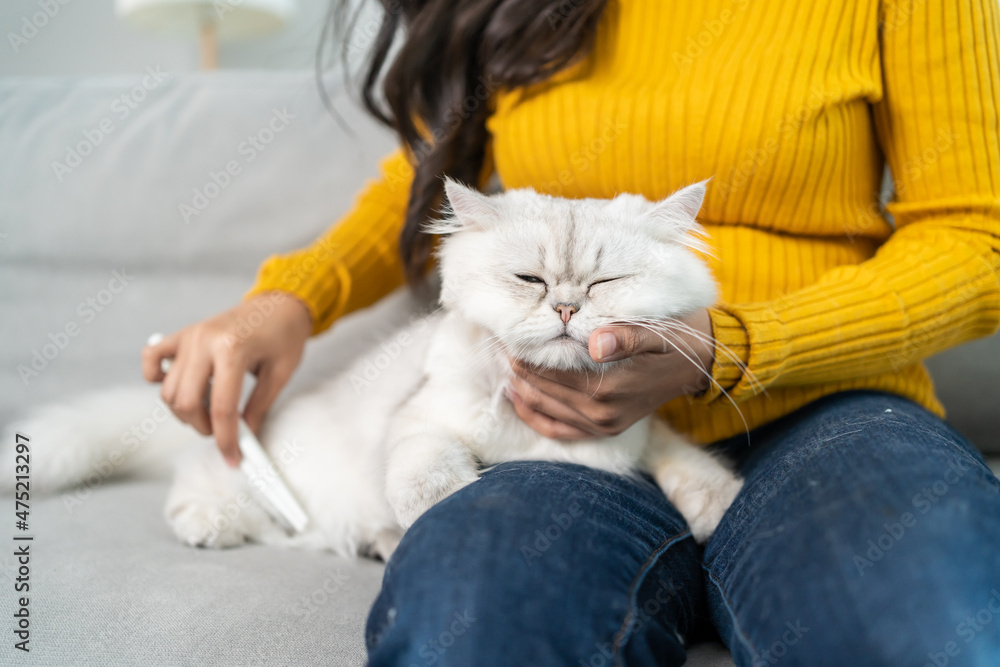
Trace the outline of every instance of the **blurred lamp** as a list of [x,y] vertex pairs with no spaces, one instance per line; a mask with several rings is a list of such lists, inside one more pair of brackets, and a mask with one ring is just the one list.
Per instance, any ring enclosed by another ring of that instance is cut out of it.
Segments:
[[296,11],[296,0],[116,0],[116,14],[137,26],[146,29],[183,35],[200,34],[202,69],[214,69],[217,65],[217,43],[219,39],[237,39],[257,35],[276,30],[293,17]]

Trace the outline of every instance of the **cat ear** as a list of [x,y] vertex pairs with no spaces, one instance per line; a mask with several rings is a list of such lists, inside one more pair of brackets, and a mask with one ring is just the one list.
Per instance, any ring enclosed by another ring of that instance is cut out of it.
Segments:
[[708,179],[680,189],[665,199],[655,203],[649,214],[654,217],[666,217],[673,219],[682,216],[694,221],[701,208],[706,194]]
[[643,217],[652,227],[654,234],[664,240],[682,243],[694,248],[701,248],[704,244],[699,240],[700,228],[697,223],[696,217],[701,208],[707,189],[708,179],[682,188],[663,200],[653,203]]
[[424,229],[431,233],[451,233],[464,229],[481,229],[490,225],[500,218],[500,214],[496,200],[456,181],[446,178],[444,188],[450,213],[446,219],[429,226]]
[[686,237],[700,232],[696,218],[703,202],[708,181],[704,180],[682,188],[665,199],[651,203],[642,218],[649,224],[654,235],[666,241],[685,242]]

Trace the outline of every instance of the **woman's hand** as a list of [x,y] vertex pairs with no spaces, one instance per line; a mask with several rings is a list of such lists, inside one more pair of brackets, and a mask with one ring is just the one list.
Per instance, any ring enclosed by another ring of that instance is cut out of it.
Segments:
[[601,327],[593,331],[589,339],[589,351],[595,362],[605,363],[630,358],[633,363],[613,366],[600,375],[533,368],[517,360],[511,362],[514,371],[509,396],[519,417],[538,433],[549,438],[570,440],[614,435],[620,433],[667,402],[681,395],[701,393],[709,387],[709,375],[714,358],[714,344],[711,321],[706,308],[680,320],[696,332],[665,334],[684,354],[665,342],[661,336],[642,327],[627,325]]
[[[273,292],[258,295],[219,315],[189,326],[164,338],[159,344],[145,347],[142,352],[143,374],[148,382],[162,382],[161,397],[179,419],[205,435],[214,435],[220,450],[230,465],[237,466],[241,457],[237,442],[239,401],[245,372],[250,371],[257,376],[256,386],[245,407],[244,417],[250,429],[257,431],[267,411],[298,365],[312,326],[310,313],[302,302],[288,294]],[[169,372],[164,375],[160,366],[163,358],[174,358]],[[210,390],[209,409],[204,401]]]

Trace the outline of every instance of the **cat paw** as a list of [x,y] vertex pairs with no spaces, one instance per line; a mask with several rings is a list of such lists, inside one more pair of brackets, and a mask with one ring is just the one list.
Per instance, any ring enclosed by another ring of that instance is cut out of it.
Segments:
[[427,471],[407,476],[402,479],[390,479],[387,485],[387,500],[394,513],[399,524],[404,530],[408,529],[421,515],[438,502],[478,479],[476,470],[451,470],[446,468],[432,471]]
[[743,486],[743,479],[733,478],[721,484],[705,485],[693,485],[688,488],[678,489],[672,502],[685,518],[696,542],[703,545],[712,535],[726,512]]
[[190,546],[213,548],[226,548],[243,544],[247,538],[236,520],[227,515],[221,507],[194,501],[189,501],[167,509],[167,519],[179,541]]

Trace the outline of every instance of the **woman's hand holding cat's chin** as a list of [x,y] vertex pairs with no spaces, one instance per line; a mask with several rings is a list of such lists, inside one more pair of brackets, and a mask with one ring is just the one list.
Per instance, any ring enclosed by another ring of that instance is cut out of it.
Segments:
[[[257,383],[245,406],[244,417],[250,429],[257,431],[267,411],[296,368],[312,328],[311,315],[304,303],[284,292],[260,294],[223,313],[189,326],[164,338],[159,344],[144,347],[142,352],[143,374],[148,382],[162,382],[161,397],[179,419],[205,435],[214,435],[220,450],[230,465],[238,465],[241,457],[238,445],[239,403],[244,375],[248,371],[257,375]],[[161,359],[173,359],[169,372],[164,374],[161,369]],[[210,412],[204,400],[210,391]]]
[[679,333],[669,336],[685,354],[666,344],[661,336],[638,326],[611,326],[595,329],[588,340],[591,357],[600,364],[630,358],[635,363],[612,366],[601,375],[540,369],[512,359],[512,390],[508,395],[519,417],[541,435],[556,439],[572,440],[616,435],[669,401],[682,395],[702,393],[709,387],[709,375],[714,358],[714,347],[711,320],[706,308],[680,320],[696,331],[698,335]]

